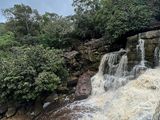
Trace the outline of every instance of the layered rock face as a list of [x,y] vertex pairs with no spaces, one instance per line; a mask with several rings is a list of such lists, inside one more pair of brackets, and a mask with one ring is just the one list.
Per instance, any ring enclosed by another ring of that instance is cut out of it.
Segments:
[[[111,50],[110,43],[108,43],[106,39],[100,38],[102,39],[93,39],[90,41],[83,44],[81,44],[78,46],[77,46],[76,50],[68,51],[70,52],[65,52],[64,56],[65,58],[67,67],[70,73],[70,78],[68,81],[68,87],[72,89],[73,88],[75,87],[76,93],[76,99],[78,99],[87,98],[83,96],[89,96],[91,91],[91,87],[91,85],[89,85],[90,79],[94,74],[97,70],[99,65],[100,60],[103,54],[104,54],[110,51]],[[86,85],[88,87],[85,89]],[[90,90],[86,90],[89,89],[90,89]],[[89,71],[91,72],[88,72]]]
[[145,52],[144,50],[145,56],[146,63],[145,61],[145,63],[147,67],[152,67],[152,68],[156,66],[156,57],[155,59],[156,55],[155,57],[156,47],[158,51],[157,52],[160,50],[158,49],[160,45],[159,42],[160,44],[160,30],[153,30],[155,31],[150,31],[142,33],[129,37],[128,36],[127,44],[126,48],[128,49],[128,65],[130,69],[134,66],[138,64],[139,64],[139,63],[141,59],[140,53],[137,50],[137,46],[139,43],[139,39],[143,39],[144,40],[144,44]]

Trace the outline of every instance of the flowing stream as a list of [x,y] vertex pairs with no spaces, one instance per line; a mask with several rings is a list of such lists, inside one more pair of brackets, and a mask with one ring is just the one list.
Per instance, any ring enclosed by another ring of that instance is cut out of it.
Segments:
[[[139,42],[137,46],[137,52],[139,52],[141,56],[140,64],[134,66],[132,71],[129,72],[127,68],[128,60],[127,55],[127,51],[122,49],[117,52],[108,53],[103,56],[101,60],[97,74],[93,76],[91,80],[92,82],[92,93],[90,97],[86,100],[78,101],[66,106],[59,110],[54,113],[55,116],[60,114],[59,118],[56,120],[61,120],[67,116],[69,117],[69,120],[152,120],[153,115],[155,111],[157,105],[160,99],[160,68],[146,70],[144,74],[140,75],[138,78],[134,78],[139,70],[146,69],[145,60],[145,48],[144,50],[145,41],[139,37]],[[155,59],[159,61],[159,48],[155,48]],[[63,111],[63,115],[61,115],[61,111]]]

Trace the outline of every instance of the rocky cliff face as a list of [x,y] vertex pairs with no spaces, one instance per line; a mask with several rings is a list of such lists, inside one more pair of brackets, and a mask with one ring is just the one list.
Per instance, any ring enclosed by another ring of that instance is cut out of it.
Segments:
[[156,66],[156,57],[155,59],[156,55],[155,57],[156,47],[158,51],[160,49],[158,49],[160,45],[160,30],[152,30],[154,31],[150,31],[142,33],[129,37],[128,37],[127,41],[127,45],[126,47],[128,50],[129,51],[127,57],[128,55],[129,67],[130,68],[131,68],[136,65],[139,64],[139,63],[141,59],[140,53],[137,50],[137,46],[139,42],[139,39],[143,39],[144,40],[145,56],[145,63],[147,67],[152,67],[152,68]]
[[[111,50],[110,43],[108,43],[106,39],[100,38],[102,39],[93,39],[90,41],[79,45],[76,50],[65,52],[64,56],[66,61],[67,68],[69,69],[70,74],[70,78],[68,81],[68,87],[72,89],[74,87],[75,87],[76,93],[76,98],[80,99],[85,98],[91,93],[91,90],[90,79],[94,74],[92,73],[95,73],[97,71],[100,60],[103,55]],[[85,90],[81,90],[84,88],[86,88]],[[88,87],[89,85],[90,87]],[[88,71],[90,72],[87,72]]]

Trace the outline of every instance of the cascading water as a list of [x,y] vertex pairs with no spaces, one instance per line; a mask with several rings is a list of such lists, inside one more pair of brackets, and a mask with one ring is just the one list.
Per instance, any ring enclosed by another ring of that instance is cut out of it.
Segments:
[[[144,45],[145,41],[143,39],[139,38],[139,44],[137,46],[137,53],[140,53],[141,57],[141,60],[140,65],[143,67],[145,67],[145,52]],[[140,35],[139,34],[139,36],[140,36]]]
[[[126,51],[124,50],[119,50],[121,51],[106,54],[103,56],[100,64],[98,73],[94,76],[93,76],[91,80],[92,80],[92,95],[95,95],[106,92],[105,91],[104,88],[107,89],[111,89],[109,88],[115,89],[120,86],[121,86],[126,83],[127,67],[128,60],[127,58]],[[105,69],[106,67],[107,69],[107,70]]]
[[109,54],[105,54],[102,58],[100,63],[99,70],[95,76],[94,77],[93,76],[91,80],[92,82],[92,95],[96,95],[102,93],[106,92],[105,91],[103,85],[104,87],[104,76],[103,76],[105,68],[106,60],[106,59],[108,55]]
[[[103,56],[100,63],[99,69],[96,75],[92,77],[91,82],[92,80],[92,95],[88,99],[80,101],[75,102],[55,112],[53,116],[61,115],[57,120],[65,120],[69,115],[69,120],[151,120],[155,110],[156,106],[160,99],[160,73],[159,75],[160,68],[147,70],[146,72],[135,80],[133,80],[126,84],[130,79],[131,76],[134,75],[140,70],[146,68],[145,61],[145,51],[144,47],[145,41],[139,37],[139,42],[137,46],[137,53],[140,53],[141,57],[139,64],[135,66],[131,72],[128,72],[127,69],[128,59],[125,50],[121,50],[117,52],[108,53]],[[154,58],[159,61],[159,50],[157,47],[155,50],[155,54]],[[134,74],[133,73],[134,70]]]
[[159,47],[156,47],[154,53],[154,66],[158,66],[159,64],[159,50],[160,52]]
[[136,77],[137,77],[137,74],[140,73],[141,69],[143,71],[147,69],[146,65],[145,64],[146,60],[145,59],[145,49],[144,44],[145,46],[145,41],[142,39],[141,38],[139,33],[139,38],[138,45],[136,47],[137,51],[137,55],[141,54],[139,55],[141,56],[140,63],[139,64],[134,66],[131,72],[132,75]]

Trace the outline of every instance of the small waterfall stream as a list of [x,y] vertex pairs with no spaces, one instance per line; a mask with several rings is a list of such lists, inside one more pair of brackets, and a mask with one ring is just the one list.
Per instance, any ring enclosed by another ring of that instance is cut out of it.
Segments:
[[137,51],[137,55],[139,55],[140,52],[141,59],[139,64],[134,66],[131,72],[131,74],[135,76],[136,78],[140,72],[141,74],[141,71],[143,71],[147,69],[146,65],[145,64],[146,60],[145,59],[145,48],[144,50],[145,41],[144,40],[140,38],[140,34],[139,33],[139,38],[138,45],[136,47]]
[[140,53],[141,57],[141,60],[140,65],[143,67],[145,67],[145,54],[144,45],[145,41],[143,39],[139,38],[139,44],[137,46],[137,53]]
[[155,66],[158,66],[159,64],[159,50],[160,52],[159,47],[156,47],[154,53],[154,62]]

